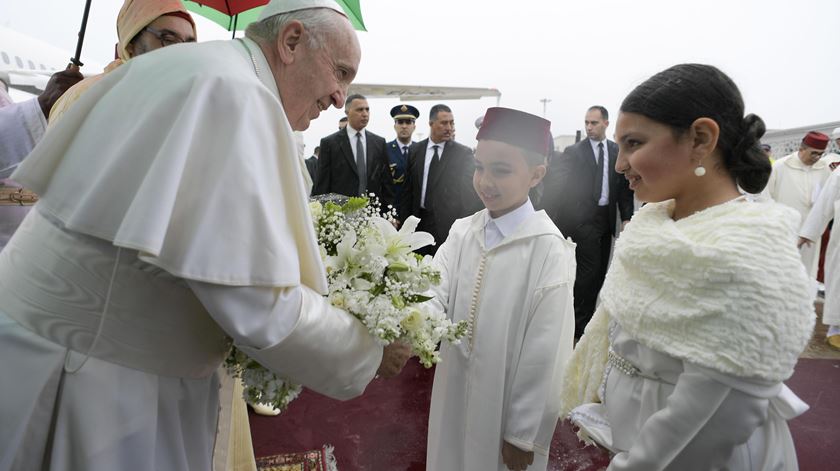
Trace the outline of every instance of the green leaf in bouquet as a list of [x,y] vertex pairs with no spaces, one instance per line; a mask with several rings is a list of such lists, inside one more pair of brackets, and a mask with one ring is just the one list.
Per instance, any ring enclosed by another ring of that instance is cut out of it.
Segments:
[[406,298],[406,301],[411,304],[417,304],[425,302],[430,300],[433,299],[433,296],[429,296],[418,294],[414,294],[416,295],[411,295]]
[[402,262],[391,262],[388,266],[388,270],[394,272],[406,272],[409,270],[409,266],[406,264]]
[[364,208],[368,205],[369,199],[365,197],[352,197],[342,206],[341,210],[346,214],[352,213],[360,210]]

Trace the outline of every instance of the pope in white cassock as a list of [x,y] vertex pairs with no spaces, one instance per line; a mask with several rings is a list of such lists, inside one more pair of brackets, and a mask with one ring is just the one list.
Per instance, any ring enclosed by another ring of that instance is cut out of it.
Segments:
[[[830,140],[825,134],[811,131],[803,139],[799,151],[777,160],[774,164],[771,175],[766,187],[765,192],[776,201],[797,210],[804,221],[818,197],[823,186],[830,175],[831,171],[827,160],[821,158]],[[820,249],[819,243],[800,247],[800,253],[802,260],[811,279],[816,280],[818,268]]]
[[409,356],[405,346],[380,347],[357,319],[329,305],[323,296],[328,289],[308,209],[309,180],[303,160],[296,151],[293,130],[303,130],[329,105],[341,106],[360,61],[359,44],[350,23],[332,0],[273,0],[241,40],[174,46],[138,57],[109,74],[83,95],[23,162],[13,177],[42,196],[0,256],[0,470],[210,470],[219,403],[216,373],[230,341],[269,368],[328,396],[344,399],[360,395],[375,374],[395,375]]

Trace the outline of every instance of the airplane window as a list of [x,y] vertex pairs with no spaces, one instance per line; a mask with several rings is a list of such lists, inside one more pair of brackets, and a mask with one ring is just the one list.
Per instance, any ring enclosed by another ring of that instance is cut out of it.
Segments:
[[18,67],[23,68],[24,66],[23,62],[19,56],[15,56],[16,64],[17,62]]
[[2,55],[2,58],[5,64],[10,64],[10,60],[8,54],[5,52],[0,52],[0,55]]
[[30,60],[28,60],[28,64],[30,69],[35,70],[36,68],[34,63]]

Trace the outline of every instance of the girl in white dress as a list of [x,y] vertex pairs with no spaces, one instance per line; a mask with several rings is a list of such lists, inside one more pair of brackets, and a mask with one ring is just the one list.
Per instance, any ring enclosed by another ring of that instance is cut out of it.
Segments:
[[791,376],[798,357],[810,337],[815,320],[808,279],[795,247],[798,215],[777,203],[749,201],[738,190],[756,194],[765,186],[771,169],[757,142],[766,130],[760,117],[745,115],[743,101],[735,84],[722,71],[707,65],[681,64],[657,74],[636,88],[623,102],[615,131],[620,151],[615,169],[625,175],[639,200],[648,203],[634,217],[616,244],[616,252],[601,295],[601,304],[577,346],[567,369],[563,403],[584,439],[596,441],[615,453],[608,470],[797,470],[795,451],[786,421],[808,409],[782,382]]

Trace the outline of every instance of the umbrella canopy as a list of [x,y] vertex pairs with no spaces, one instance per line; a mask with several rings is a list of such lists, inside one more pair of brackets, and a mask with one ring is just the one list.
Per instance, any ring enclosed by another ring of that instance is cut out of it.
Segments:
[[[245,29],[249,24],[257,19],[263,7],[270,0],[187,0],[183,3],[189,11],[205,17],[218,24],[229,31],[240,31]],[[345,12],[356,30],[366,31],[362,18],[359,0],[335,0]]]

